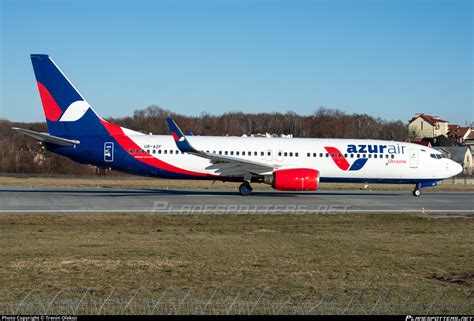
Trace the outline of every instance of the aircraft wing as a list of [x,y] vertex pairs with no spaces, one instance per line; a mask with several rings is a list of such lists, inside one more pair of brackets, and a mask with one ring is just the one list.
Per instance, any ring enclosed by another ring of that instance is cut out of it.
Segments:
[[179,150],[191,154],[211,160],[212,165],[209,166],[205,169],[212,170],[224,176],[242,176],[249,178],[254,175],[263,175],[261,174],[272,172],[280,166],[262,163],[235,157],[207,152],[198,150],[191,145],[184,134],[172,118],[167,118],[167,123],[173,137]]
[[20,128],[12,127],[12,129],[16,130],[26,135],[34,138],[40,141],[45,143],[54,144],[60,146],[74,146],[80,144],[80,141],[76,140],[72,140],[61,138],[62,137],[53,136],[47,133],[39,132],[34,131]]

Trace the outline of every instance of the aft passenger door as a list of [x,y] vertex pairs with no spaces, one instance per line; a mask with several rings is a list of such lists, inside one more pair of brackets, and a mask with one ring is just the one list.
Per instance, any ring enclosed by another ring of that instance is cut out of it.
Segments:
[[410,149],[409,154],[409,160],[410,168],[417,168],[418,166],[418,150],[416,149]]

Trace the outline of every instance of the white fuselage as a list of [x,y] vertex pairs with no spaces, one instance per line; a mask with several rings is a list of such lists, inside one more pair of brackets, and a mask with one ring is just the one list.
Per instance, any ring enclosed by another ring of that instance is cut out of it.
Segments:
[[[410,143],[376,140],[346,139],[279,138],[241,137],[189,136],[188,140],[197,149],[211,153],[224,155],[276,166],[280,168],[308,168],[318,170],[322,181],[390,181],[431,180],[436,181],[456,175],[462,169],[460,165],[444,157],[440,152],[425,146]],[[172,165],[189,171],[219,175],[214,169],[208,169],[211,163],[208,159],[185,153],[179,152],[173,139],[170,135],[130,135],[129,137],[149,155]],[[347,169],[343,162],[352,166],[356,160],[367,158],[361,168]],[[341,153],[328,153],[328,147]]]

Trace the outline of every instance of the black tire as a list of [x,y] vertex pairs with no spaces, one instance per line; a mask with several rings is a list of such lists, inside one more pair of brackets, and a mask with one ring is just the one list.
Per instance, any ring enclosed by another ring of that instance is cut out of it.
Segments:
[[416,188],[415,188],[412,193],[413,195],[413,196],[417,197],[421,196],[421,190]]
[[251,195],[252,191],[252,189],[249,183],[245,182],[240,185],[239,190],[240,195],[244,196],[248,196]]

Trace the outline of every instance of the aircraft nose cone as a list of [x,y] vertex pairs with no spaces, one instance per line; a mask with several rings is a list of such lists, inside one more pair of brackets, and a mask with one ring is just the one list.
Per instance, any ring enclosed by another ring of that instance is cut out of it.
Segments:
[[453,176],[457,175],[463,171],[463,167],[458,163],[453,161],[451,162],[451,166],[453,170]]

